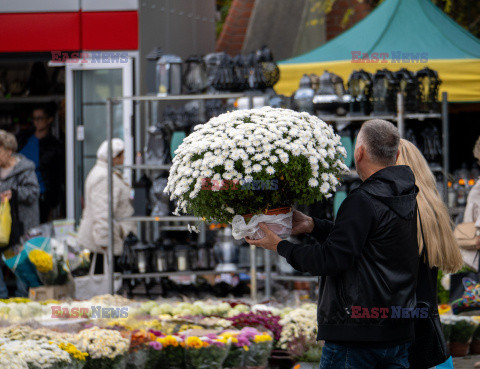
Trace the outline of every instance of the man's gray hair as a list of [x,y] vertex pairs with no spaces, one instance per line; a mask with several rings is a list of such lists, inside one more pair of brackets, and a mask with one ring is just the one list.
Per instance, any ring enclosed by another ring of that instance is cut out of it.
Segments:
[[359,133],[361,144],[366,147],[366,149],[372,160],[381,165],[390,166],[395,165],[396,161],[400,137],[398,129],[391,123],[387,121],[379,119],[374,119],[365,122],[361,128],[361,136]]
[[15,153],[17,150],[18,144],[17,146],[17,141],[14,135],[6,131],[2,130],[0,130],[0,147],[4,147],[5,149],[10,150]]

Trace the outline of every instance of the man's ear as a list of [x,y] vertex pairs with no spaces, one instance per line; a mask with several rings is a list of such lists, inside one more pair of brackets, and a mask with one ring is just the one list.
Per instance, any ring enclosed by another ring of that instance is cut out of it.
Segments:
[[396,162],[397,162],[400,154],[400,150],[397,150],[396,158]]
[[361,145],[357,147],[354,153],[355,160],[357,163],[361,161],[363,158],[365,154],[365,147],[362,145]]

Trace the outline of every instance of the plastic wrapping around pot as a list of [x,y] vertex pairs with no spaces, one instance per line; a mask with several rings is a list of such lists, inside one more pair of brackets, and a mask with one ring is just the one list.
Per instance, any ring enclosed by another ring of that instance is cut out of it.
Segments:
[[112,359],[108,358],[95,358],[87,357],[86,363],[84,369],[126,369],[127,360],[127,356],[123,355],[119,355]]
[[211,343],[209,347],[197,348],[185,348],[185,359],[186,369],[221,369],[226,357],[227,357],[229,350],[228,344],[223,347],[217,346]]
[[7,259],[4,254],[2,256],[5,263],[20,280],[28,287],[37,287],[41,286],[41,283],[36,272],[36,268],[30,261],[28,258],[28,254],[26,250],[22,250],[20,253],[14,256]]
[[230,369],[240,368],[243,367],[243,363],[244,363],[246,351],[243,347],[237,347],[234,345],[232,345],[229,351],[227,356],[224,361],[223,366],[223,368]]
[[147,350],[137,350],[139,351],[132,352],[128,354],[126,365],[126,369],[148,369],[146,365],[149,357],[149,351]]
[[245,355],[244,366],[246,368],[266,368],[270,354],[272,349],[272,345],[273,341],[265,341],[267,342],[252,343]]
[[232,221],[232,233],[234,238],[238,240],[248,236],[253,239],[260,239],[265,237],[265,233],[260,229],[259,224],[261,222],[265,222],[270,230],[271,230],[280,237],[285,239],[290,236],[292,228],[292,221],[293,211],[285,214],[269,215],[254,215],[246,225],[244,217],[240,215],[235,216]]
[[170,202],[168,194],[163,192],[167,185],[168,179],[164,177],[160,177],[154,180],[150,191],[151,201],[153,205],[152,216],[166,216],[169,214],[169,210]]

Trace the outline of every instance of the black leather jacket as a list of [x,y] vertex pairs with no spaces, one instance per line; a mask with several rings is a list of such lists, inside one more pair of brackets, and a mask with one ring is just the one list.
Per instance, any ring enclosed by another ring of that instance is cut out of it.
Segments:
[[[392,166],[379,171],[370,177],[347,197],[340,208],[335,223],[314,219],[315,227],[312,233],[319,243],[312,245],[295,245],[287,241],[281,241],[278,246],[278,252],[297,270],[321,276],[318,309],[318,339],[337,342],[368,344],[398,344],[414,340],[413,320],[404,318],[396,319],[392,317],[392,308],[416,308],[415,290],[419,256],[417,240],[416,203],[417,190],[413,173],[408,166]],[[381,308],[389,310],[387,318],[384,309],[382,314],[376,314]]]

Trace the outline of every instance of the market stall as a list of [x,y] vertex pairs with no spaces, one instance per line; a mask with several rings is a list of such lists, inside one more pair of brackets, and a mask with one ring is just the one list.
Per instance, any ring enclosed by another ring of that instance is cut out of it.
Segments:
[[292,94],[297,88],[303,73],[315,73],[320,75],[326,70],[334,73],[346,80],[354,70],[362,69],[372,73],[379,69],[385,68],[394,71],[404,68],[415,71],[428,67],[437,71],[442,81],[440,92],[448,92],[450,102],[469,102],[480,101],[480,41],[466,31],[428,0],[385,0],[371,14],[351,28],[329,42],[305,54],[280,62],[281,78],[276,87],[277,93]]

